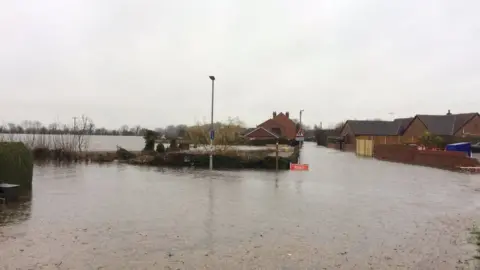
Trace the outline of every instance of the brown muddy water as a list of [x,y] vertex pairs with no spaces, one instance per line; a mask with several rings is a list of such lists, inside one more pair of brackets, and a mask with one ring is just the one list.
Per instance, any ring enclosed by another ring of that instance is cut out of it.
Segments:
[[190,169],[179,170],[139,167],[118,164],[102,165],[84,165],[36,167],[34,173],[34,188],[31,201],[5,207],[0,211],[0,269],[473,269],[474,247],[467,242],[469,235],[468,230],[480,217],[480,176],[455,173],[440,170],[358,158],[351,154],[317,147],[307,142],[302,153],[302,160],[310,165],[310,172],[202,171]]

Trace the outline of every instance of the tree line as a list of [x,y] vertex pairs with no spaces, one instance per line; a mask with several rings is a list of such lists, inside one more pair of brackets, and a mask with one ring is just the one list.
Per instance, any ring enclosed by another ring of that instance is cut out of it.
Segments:
[[[49,124],[45,124],[36,120],[26,120],[19,123],[13,123],[11,122],[0,126],[0,134],[50,134],[54,135],[63,134],[77,134],[94,135],[117,136],[144,136],[146,129],[139,125],[130,126],[126,125],[123,125],[117,129],[110,129],[103,127],[96,127],[92,119],[86,116],[76,117],[72,124],[66,124],[58,122],[54,122]],[[154,129],[155,133],[171,137],[176,137],[180,131],[186,129],[188,125],[181,124],[179,125],[169,125],[165,127],[159,127]]]
[[[82,116],[78,117],[75,117],[71,124],[66,124],[59,122],[54,122],[49,124],[45,124],[36,120],[26,120],[19,123],[13,123],[11,122],[0,126],[0,134],[50,134],[54,135],[65,134],[78,134],[89,135],[112,136],[144,136],[147,130],[151,130],[138,125],[131,126],[123,125],[117,129],[108,129],[104,127],[97,127],[94,123],[92,119],[86,116]],[[169,125],[165,127],[157,127],[152,130],[159,136],[164,136],[167,138],[173,138],[182,137],[185,133],[185,131],[192,127],[210,127],[210,124],[198,123],[196,125],[190,126],[184,124],[174,125]],[[227,123],[234,123],[239,126],[244,127],[244,123],[237,117],[227,119]],[[220,122],[216,122],[213,126],[217,128],[224,125],[226,123]]]

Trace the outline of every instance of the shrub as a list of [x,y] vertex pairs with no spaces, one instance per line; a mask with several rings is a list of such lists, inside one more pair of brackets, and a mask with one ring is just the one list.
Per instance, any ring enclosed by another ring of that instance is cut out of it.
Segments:
[[157,137],[157,133],[152,130],[146,130],[143,137],[145,141],[145,146],[143,150],[146,151],[153,151],[155,146],[155,141]]
[[19,142],[0,142],[0,182],[4,182],[12,184],[17,184],[25,188],[31,188],[32,181],[33,175],[33,158],[32,153],[23,143]]
[[161,143],[157,144],[156,148],[156,152],[160,153],[164,153],[166,150],[164,145],[162,144],[164,143]]
[[171,141],[170,139],[170,143],[169,148],[170,150],[174,150],[178,149],[177,141],[176,139],[172,139]]

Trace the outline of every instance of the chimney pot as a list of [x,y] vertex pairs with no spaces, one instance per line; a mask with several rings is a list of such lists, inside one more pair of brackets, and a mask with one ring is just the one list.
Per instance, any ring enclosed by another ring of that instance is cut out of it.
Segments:
[[449,110],[448,109],[447,115],[451,115],[451,111]]
[[289,117],[289,113],[288,110],[285,114],[288,119]]
[[273,119],[274,118],[277,116],[277,112],[275,110],[272,115],[273,115]]

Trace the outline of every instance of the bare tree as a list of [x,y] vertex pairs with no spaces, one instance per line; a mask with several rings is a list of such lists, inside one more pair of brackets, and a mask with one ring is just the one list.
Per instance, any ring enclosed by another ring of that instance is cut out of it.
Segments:
[[140,133],[141,129],[142,129],[140,125],[136,125],[134,128],[134,134],[138,136],[139,134],[140,136]]
[[74,138],[74,143],[76,147],[75,147],[80,153],[84,150],[88,149],[89,143],[89,139],[88,135],[90,135],[93,133],[94,125],[93,121],[88,117],[84,115],[80,116],[82,117],[77,118],[76,128],[76,132],[73,134]]
[[128,125],[122,125],[119,130],[120,134],[124,135],[128,135],[127,134],[129,130],[129,129]]
[[160,137],[164,135],[165,135],[165,129],[163,128],[155,128],[154,130]]
[[[230,117],[225,122],[221,123],[217,123],[215,126],[215,137],[213,143],[218,150],[225,151],[229,149],[233,145],[237,145],[242,143],[242,138],[241,133],[244,129],[244,125],[242,121],[237,117],[234,118]],[[204,124],[198,123],[194,126],[189,128],[187,132],[190,138],[194,144],[202,146],[206,149],[210,143],[210,138],[209,134],[210,128],[210,124]]]

